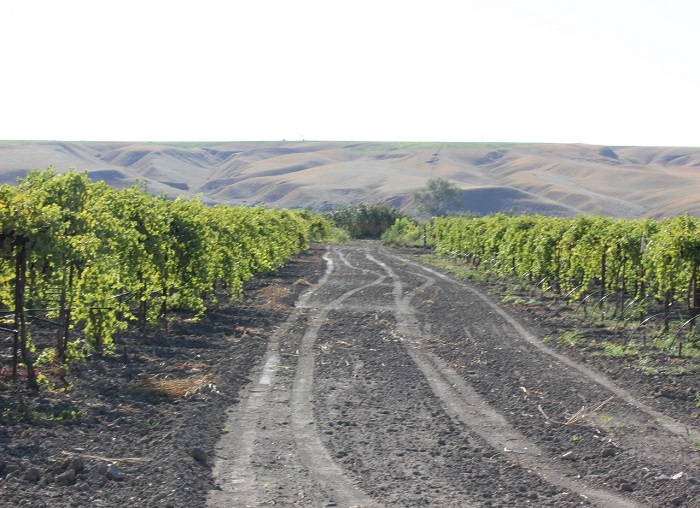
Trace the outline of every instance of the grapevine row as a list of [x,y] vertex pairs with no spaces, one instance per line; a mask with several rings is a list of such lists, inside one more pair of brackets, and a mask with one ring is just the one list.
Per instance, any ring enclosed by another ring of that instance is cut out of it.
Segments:
[[71,172],[60,174],[50,168],[44,171],[33,171],[16,186],[0,186],[0,304],[0,328],[13,334],[13,378],[17,377],[18,365],[24,364],[30,389],[39,387],[33,365],[37,353],[31,341],[29,320],[44,319],[57,327],[55,347],[41,353],[54,355],[59,362],[91,352],[99,353],[111,347],[116,334],[132,323],[144,326],[166,322],[170,310],[190,311],[199,316],[205,309],[205,302],[213,301],[224,288],[230,298],[240,295],[245,281],[255,274],[274,270],[295,254],[307,249],[311,233],[322,234],[327,226],[325,221],[307,212],[226,206],[206,206],[197,199],[180,198],[173,200],[150,195],[140,186],[118,191],[101,182],[91,182],[86,174]]
[[665,308],[674,300],[685,306],[692,317],[696,316],[700,307],[700,292],[698,286],[698,267],[700,263],[700,220],[686,215],[663,219],[629,220],[590,216],[579,216],[575,218],[556,218],[533,215],[520,216],[497,214],[493,216],[476,218],[454,217],[433,219],[432,229],[437,253],[461,257],[476,265],[487,263],[490,269],[501,275],[515,276],[576,296],[598,291],[601,298],[612,293],[626,295],[631,299],[653,296],[664,302]]

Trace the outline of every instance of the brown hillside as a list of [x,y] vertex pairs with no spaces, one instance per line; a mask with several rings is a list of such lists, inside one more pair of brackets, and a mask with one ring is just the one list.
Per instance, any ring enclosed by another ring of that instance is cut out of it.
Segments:
[[620,217],[669,216],[683,213],[700,214],[700,148],[664,147],[606,147],[576,144],[443,143],[301,142],[153,143],[103,142],[14,142],[0,142],[0,183],[12,183],[32,169],[54,165],[60,172],[71,167],[88,171],[93,180],[103,180],[116,187],[130,186],[137,179],[147,182],[149,191],[173,196],[202,194],[205,201],[235,204],[264,204],[268,206],[327,208],[348,203],[385,201],[410,209],[412,192],[424,186],[430,177],[448,178],[462,188],[464,209],[482,213],[510,210],[562,215],[593,213]]

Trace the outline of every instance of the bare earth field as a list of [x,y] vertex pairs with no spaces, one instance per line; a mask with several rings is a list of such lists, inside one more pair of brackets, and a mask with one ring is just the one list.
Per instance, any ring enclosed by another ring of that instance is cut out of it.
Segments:
[[[202,324],[174,327],[169,334],[124,336],[129,358],[101,359],[73,374],[74,390],[26,398],[22,409],[1,391],[4,422],[0,430],[0,497],[7,506],[111,506],[234,507],[281,506],[318,507],[481,507],[568,506],[631,507],[700,506],[697,410],[692,399],[699,382],[697,374],[676,378],[644,375],[616,361],[542,343],[555,327],[573,327],[544,303],[524,309],[496,304],[487,286],[462,283],[418,263],[410,254],[386,250],[373,243],[356,244],[315,249],[271,278],[255,280],[243,301],[210,313]],[[175,399],[138,389],[156,374],[158,379],[184,379],[207,375],[208,382],[194,392]],[[51,406],[78,411],[78,417],[28,422],[11,415],[46,413]],[[586,334],[604,333],[591,326]]]
[[575,144],[340,142],[297,141],[293,142],[147,143],[111,142],[44,142],[0,141],[0,183],[13,183],[33,168],[43,169],[53,164],[61,172],[73,167],[80,171],[87,170],[93,180],[103,180],[115,187],[131,186],[137,179],[147,183],[150,192],[172,195],[202,195],[206,202],[295,208],[308,207],[320,210],[350,203],[388,202],[410,210],[412,193],[425,186],[428,179],[438,177],[449,179],[462,188],[464,210],[485,214],[499,211],[536,212],[552,215],[575,215],[583,213],[629,218],[674,216],[685,212],[700,216],[700,148],[668,147],[610,147]]

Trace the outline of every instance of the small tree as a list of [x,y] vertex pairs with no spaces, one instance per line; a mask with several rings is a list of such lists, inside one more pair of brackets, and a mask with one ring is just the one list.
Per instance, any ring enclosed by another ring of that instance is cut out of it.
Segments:
[[427,186],[423,189],[414,193],[413,197],[416,204],[416,211],[418,215],[430,217],[437,216],[446,216],[449,210],[460,206],[461,196],[462,191],[458,186],[445,179],[439,178],[429,180]]

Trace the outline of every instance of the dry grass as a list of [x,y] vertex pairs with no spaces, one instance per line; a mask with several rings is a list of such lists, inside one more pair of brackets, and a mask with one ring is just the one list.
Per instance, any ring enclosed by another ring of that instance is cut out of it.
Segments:
[[[262,202],[272,206],[290,208],[354,201],[376,202],[408,195],[426,185],[428,163],[439,146],[439,160],[435,168],[469,194],[469,210],[485,213],[495,210],[522,210],[564,213],[592,213],[609,216],[671,216],[688,212],[692,215],[700,215],[700,204],[695,190],[700,183],[700,173],[694,170],[700,163],[700,149],[689,147],[616,147],[601,153],[601,146],[574,144],[412,143],[355,143],[350,147],[341,142],[306,142],[303,151],[298,151],[299,142],[266,143],[266,156],[260,157],[260,144],[252,142],[180,144],[70,143],[70,149],[57,142],[5,142],[0,158],[0,182],[15,183],[19,168],[34,167],[35,160],[50,160],[59,168],[89,166],[111,185],[118,187],[128,186],[137,175],[130,164],[145,153],[144,163],[150,168],[146,182],[152,191],[172,193],[174,187],[160,182],[173,182],[188,195],[205,186],[212,174],[223,179],[234,176],[235,184],[211,187],[215,198],[238,202],[241,191],[252,179],[263,178],[269,183],[247,198],[249,203]],[[241,152],[243,158],[252,161],[243,169],[212,163],[208,148]]]
[[277,285],[271,285],[264,287],[257,291],[258,298],[263,299],[279,299],[283,298],[288,297],[291,293],[290,289],[286,287]]
[[430,335],[416,340],[416,344],[426,349],[435,349],[452,345],[452,342],[443,339],[437,336]]
[[249,335],[256,336],[264,334],[264,329],[259,327],[240,326],[240,325],[235,328],[236,333],[240,333],[239,339],[248,337]]
[[282,312],[289,311],[289,306],[282,303],[280,300],[287,298],[291,295],[291,290],[286,287],[274,285],[270,285],[261,289],[257,292],[257,307],[264,309]]
[[211,377],[207,375],[193,376],[185,378],[163,378],[156,375],[142,378],[135,380],[130,383],[132,391],[136,393],[155,395],[168,398],[181,398],[186,397],[198,392],[204,388],[213,385],[211,381]]
[[273,284],[274,285],[267,286],[259,290],[256,297],[256,307],[277,312],[285,312],[289,311],[289,305],[286,305],[280,301],[285,298],[289,298],[292,293],[290,289],[282,286],[278,286]]
[[550,418],[544,411],[540,404],[538,405],[538,409],[545,418],[548,421],[566,426],[573,425],[586,426],[586,420],[593,416],[596,416],[598,411],[602,409],[602,408],[615,399],[613,395],[601,403],[593,407],[588,407],[584,406],[571,417],[563,421],[557,421]]
[[582,425],[586,419],[597,414],[597,412],[616,397],[612,396],[593,408],[588,408],[584,406],[573,416],[567,420],[564,424],[567,425]]
[[289,311],[289,306],[285,305],[273,300],[270,300],[259,306],[260,308],[277,312],[285,312]]

